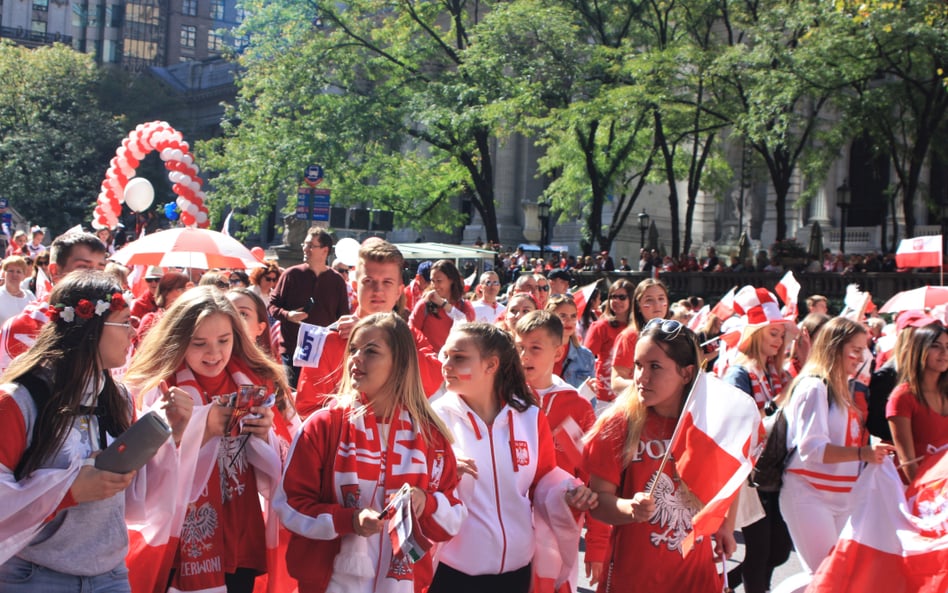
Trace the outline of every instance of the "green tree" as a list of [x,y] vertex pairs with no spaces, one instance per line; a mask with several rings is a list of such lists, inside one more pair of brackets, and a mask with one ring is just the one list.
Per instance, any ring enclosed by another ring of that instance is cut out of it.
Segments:
[[827,52],[832,22],[839,18],[833,7],[813,2],[788,2],[783,0],[747,1],[722,5],[722,35],[728,47],[714,61],[711,87],[716,96],[715,115],[729,122],[739,136],[743,137],[766,167],[775,196],[777,241],[786,238],[787,228],[786,206],[794,175],[802,170],[805,176],[818,177],[824,173],[828,160],[816,157],[836,150],[838,120],[828,117],[827,110],[850,81],[845,72],[834,66],[834,57]]
[[425,3],[361,0],[340,5],[287,0],[272,3],[250,2],[244,31],[250,35],[250,46],[240,59],[244,69],[238,102],[229,115],[223,139],[203,144],[203,161],[213,174],[213,202],[245,205],[260,201],[266,210],[273,207],[278,195],[296,186],[305,165],[316,161],[324,166],[335,203],[362,203],[394,210],[397,224],[452,231],[465,222],[458,210],[458,201],[468,199],[483,221],[487,240],[499,241],[494,196],[494,162],[492,132],[482,114],[488,103],[480,88],[460,70],[482,10],[476,2]]
[[[926,164],[943,168],[948,159],[945,147],[948,140],[948,94],[945,87],[945,71],[948,66],[948,10],[943,3],[920,0],[910,0],[899,4],[872,2],[859,5],[839,4],[839,10],[848,34],[836,36],[835,51],[844,57],[856,73],[849,93],[843,99],[850,129],[856,132],[863,129],[873,140],[873,146],[877,153],[888,157],[897,180],[892,195],[901,194],[906,236],[914,236],[914,207],[919,198],[933,208],[948,200],[948,196],[932,196],[922,177]],[[892,247],[898,239],[893,233]]]
[[0,88],[0,188],[13,207],[32,222],[48,226],[56,233],[88,219],[94,207],[101,182],[121,134],[113,117],[101,107],[96,95],[102,75],[90,56],[78,53],[62,45],[31,50],[4,42],[0,46],[0,78],[5,82]]

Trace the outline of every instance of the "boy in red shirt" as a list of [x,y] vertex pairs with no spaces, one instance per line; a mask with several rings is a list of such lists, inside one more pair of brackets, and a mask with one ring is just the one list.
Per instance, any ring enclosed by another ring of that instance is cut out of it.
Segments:
[[[566,346],[563,342],[563,324],[557,316],[547,311],[537,310],[529,313],[519,320],[514,329],[516,343],[528,385],[535,391],[553,434],[558,466],[588,483],[588,473],[582,467],[582,435],[592,427],[596,419],[591,403],[580,395],[572,386],[553,373],[555,361],[563,356]],[[586,550],[586,575],[596,582],[606,555],[609,535],[609,526],[587,517]]]

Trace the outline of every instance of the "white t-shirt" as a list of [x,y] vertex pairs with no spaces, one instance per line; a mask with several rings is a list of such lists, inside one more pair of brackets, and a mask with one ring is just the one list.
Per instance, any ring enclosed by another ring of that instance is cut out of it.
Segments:
[[471,303],[474,309],[476,322],[484,322],[492,324],[496,321],[499,316],[505,313],[506,307],[502,304],[496,301],[494,305],[489,304],[482,300],[476,300]]
[[19,314],[25,307],[29,303],[36,299],[35,295],[29,290],[23,290],[22,296],[16,297],[10,294],[5,285],[0,287],[0,325],[9,318]]

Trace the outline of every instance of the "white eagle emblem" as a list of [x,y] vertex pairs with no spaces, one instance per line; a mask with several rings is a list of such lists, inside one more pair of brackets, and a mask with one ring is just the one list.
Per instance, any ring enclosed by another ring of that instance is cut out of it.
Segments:
[[682,541],[692,529],[692,517],[694,512],[680,496],[680,491],[671,477],[664,473],[657,473],[649,481],[645,489],[650,489],[653,482],[658,481],[652,494],[657,509],[649,522],[658,526],[663,532],[655,532],[651,534],[650,541],[654,546],[659,547],[664,544],[669,551],[680,551]]
[[190,558],[197,558],[202,556],[204,552],[213,547],[212,543],[204,541],[212,537],[218,526],[218,517],[216,511],[208,501],[198,507],[190,505],[181,531],[181,547]]

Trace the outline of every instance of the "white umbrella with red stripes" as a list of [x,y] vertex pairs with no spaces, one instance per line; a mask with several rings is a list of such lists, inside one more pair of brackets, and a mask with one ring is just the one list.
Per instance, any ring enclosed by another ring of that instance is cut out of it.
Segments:
[[234,238],[212,230],[196,228],[175,228],[150,234],[132,242],[115,253],[111,259],[126,266],[144,265],[150,266],[205,269],[222,268],[245,269],[263,266],[250,250]]
[[891,297],[879,310],[880,313],[891,313],[909,310],[926,310],[941,304],[948,303],[948,287],[942,286],[924,286],[919,288],[900,292]]

